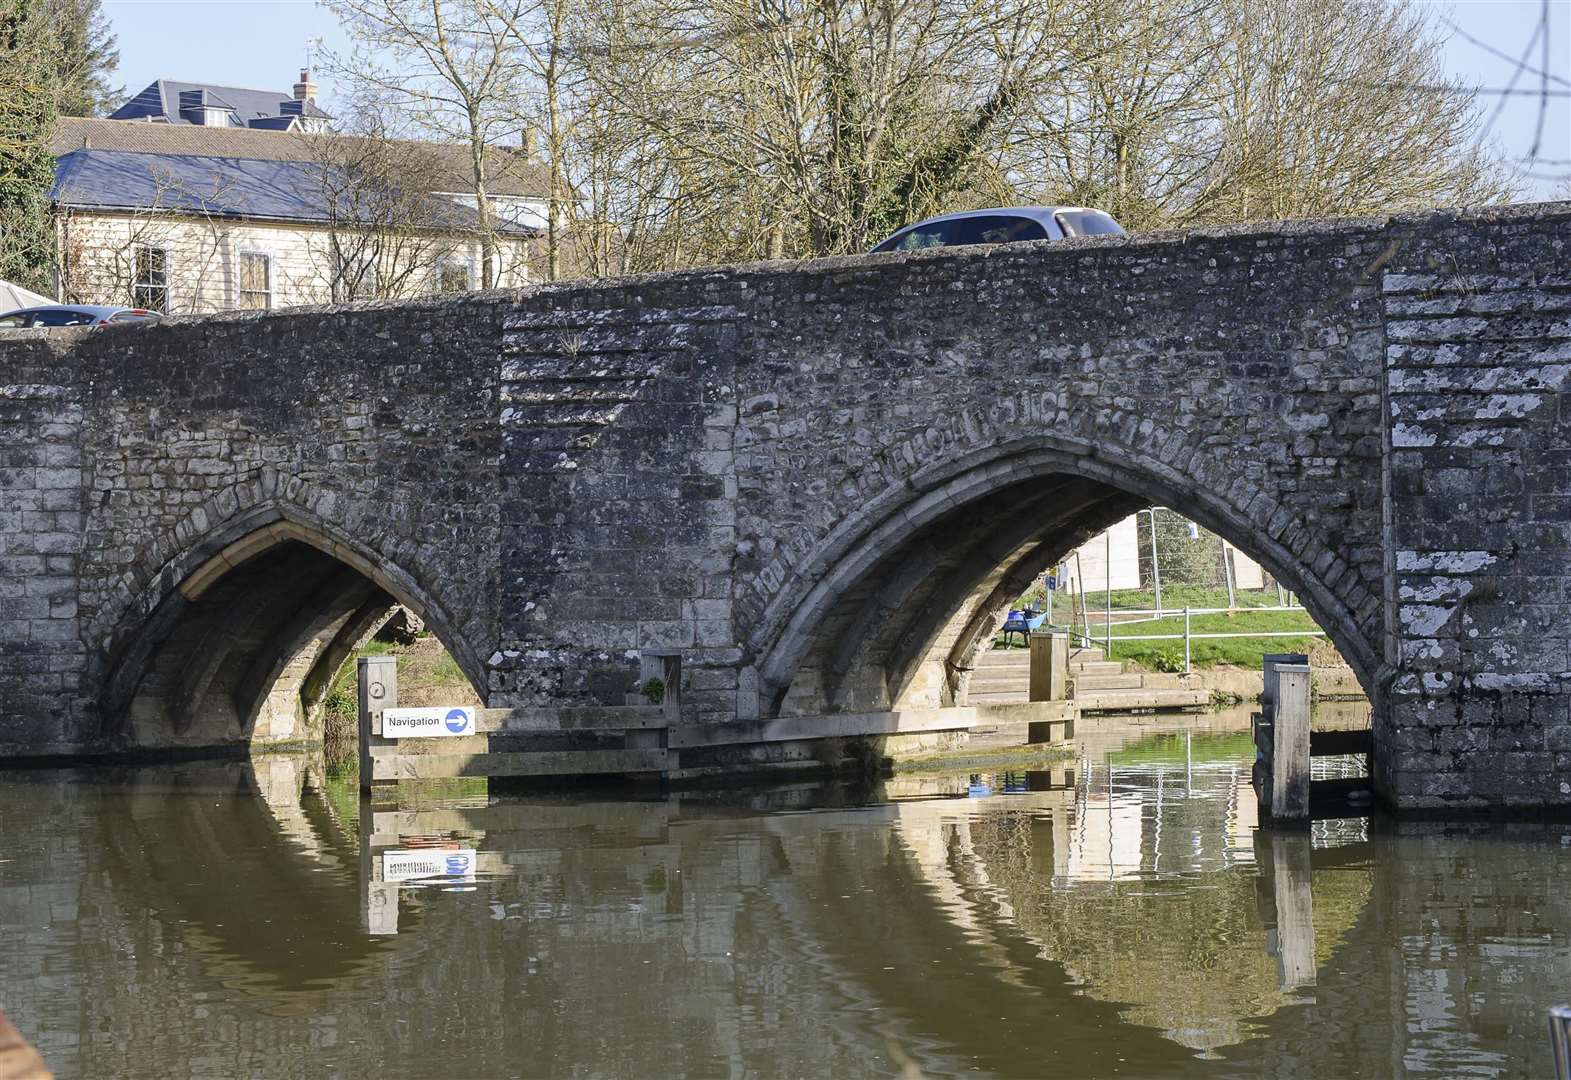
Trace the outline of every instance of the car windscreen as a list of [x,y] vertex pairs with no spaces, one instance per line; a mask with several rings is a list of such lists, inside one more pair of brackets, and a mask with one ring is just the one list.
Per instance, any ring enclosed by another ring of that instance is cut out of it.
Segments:
[[66,309],[48,309],[35,312],[32,323],[36,327],[59,327],[89,324],[95,321],[95,317],[91,313]]
[[920,225],[883,242],[873,249],[875,253],[898,251],[920,250],[944,245],[948,242],[946,238],[952,221],[939,221]]
[[1055,215],[1055,219],[1067,236],[1122,235],[1125,231],[1111,216],[1100,211],[1092,210],[1077,210],[1073,211],[1062,211]]
[[1005,243],[1049,239],[1047,232],[1036,220],[1020,215],[982,215],[952,220],[951,231],[946,243],[952,246]]

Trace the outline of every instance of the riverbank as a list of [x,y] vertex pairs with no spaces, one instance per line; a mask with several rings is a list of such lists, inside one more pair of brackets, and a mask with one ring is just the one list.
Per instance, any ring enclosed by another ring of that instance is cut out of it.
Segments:
[[[1264,677],[1261,657],[1251,666],[1228,663],[1195,664],[1191,672],[1175,676],[1175,685],[1212,691],[1215,700],[1258,702],[1263,692]],[[1309,639],[1308,648],[1303,650],[1311,666],[1313,695],[1317,701],[1367,703],[1368,698],[1356,674],[1330,642],[1323,639]],[[1134,661],[1126,661],[1132,669],[1156,675],[1161,672],[1146,668]],[[1269,652],[1287,652],[1293,650],[1288,646],[1278,645]]]
[[324,747],[329,761],[356,761],[357,721],[357,664],[353,661],[360,656],[395,656],[398,660],[398,705],[406,707],[436,705],[483,706],[463,672],[434,635],[423,633],[406,643],[371,640],[340,670],[326,698],[324,713]]

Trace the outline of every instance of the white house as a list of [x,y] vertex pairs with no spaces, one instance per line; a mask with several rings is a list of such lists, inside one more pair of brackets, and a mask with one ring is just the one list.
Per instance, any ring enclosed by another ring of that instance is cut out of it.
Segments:
[[[291,95],[159,80],[105,119],[61,118],[54,136],[58,296],[65,302],[128,305],[175,313],[274,307],[472,289],[484,282],[480,220],[472,191],[466,146],[368,140],[332,134],[305,72]],[[488,191],[494,212],[490,281],[498,287],[527,283],[533,241],[541,232],[547,184],[541,167],[499,148],[492,154]],[[378,173],[364,164],[373,155],[386,166]]]

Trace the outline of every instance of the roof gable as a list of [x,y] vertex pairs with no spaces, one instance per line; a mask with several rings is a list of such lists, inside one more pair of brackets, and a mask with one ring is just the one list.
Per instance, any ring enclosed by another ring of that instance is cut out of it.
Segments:
[[[190,124],[181,114],[181,93],[204,92],[209,107],[223,108],[230,111],[239,126],[249,126],[252,122],[285,115],[283,103],[295,101],[291,93],[233,87],[160,79],[151,84],[110,114],[112,120],[159,119],[172,124]],[[331,119],[330,115],[312,101],[301,102],[300,111],[304,116],[317,119]]]

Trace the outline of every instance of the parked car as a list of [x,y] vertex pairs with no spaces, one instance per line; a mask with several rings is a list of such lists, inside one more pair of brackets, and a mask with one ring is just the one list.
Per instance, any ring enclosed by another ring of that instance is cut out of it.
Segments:
[[0,329],[89,325],[107,325],[161,319],[160,313],[148,309],[90,305],[49,305],[16,310],[0,315]]
[[936,216],[905,227],[874,247],[871,253],[918,250],[929,248],[1044,240],[1059,240],[1072,237],[1099,235],[1121,235],[1125,230],[1107,213],[1092,208],[1053,206],[1027,206],[977,210]]

